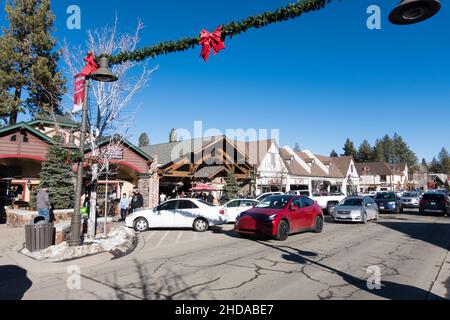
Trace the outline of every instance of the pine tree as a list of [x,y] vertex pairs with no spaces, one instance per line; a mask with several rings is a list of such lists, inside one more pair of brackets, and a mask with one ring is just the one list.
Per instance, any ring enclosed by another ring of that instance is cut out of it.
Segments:
[[234,174],[230,172],[225,179],[226,183],[224,187],[223,194],[223,198],[225,202],[235,199],[240,190],[238,183]]
[[397,158],[394,142],[389,135],[385,135],[382,140],[383,147],[384,153],[385,158],[388,163],[396,163],[396,156]]
[[440,152],[438,156],[438,158],[440,165],[442,169],[442,172],[448,175],[450,174],[450,157],[449,153],[445,147],[443,147]]
[[178,141],[178,138],[176,133],[176,129],[171,129],[169,136],[169,141],[170,143],[174,143]]
[[45,182],[49,187],[49,195],[50,201],[54,209],[68,209],[73,208],[74,204],[75,187],[74,184],[74,175],[72,171],[71,164],[67,161],[68,157],[68,153],[63,147],[63,139],[60,135],[53,138],[53,143],[49,148],[47,156],[47,160],[43,163],[42,169],[40,173],[41,187]]
[[65,90],[65,81],[62,75],[58,70],[57,63],[61,53],[55,49],[56,42],[52,35],[55,18],[50,7],[50,0],[9,0],[5,4],[6,19],[9,23],[8,28],[3,28],[0,40],[0,95],[0,120],[11,125],[16,124],[18,115],[24,111],[34,116],[54,112],[59,113],[58,105]]
[[359,162],[368,162],[372,160],[372,156],[373,150],[370,144],[367,140],[364,140],[360,146],[357,154],[356,159]]
[[348,138],[346,141],[346,142],[343,149],[344,150],[344,154],[341,155],[343,156],[350,156],[355,157],[357,154],[357,152],[353,142]]
[[392,139],[395,151],[395,156],[393,159],[395,163],[407,163],[409,168],[413,172],[417,171],[418,159],[416,155],[410,148],[406,142],[405,142],[401,136],[396,133]]
[[139,147],[141,148],[149,145],[150,143],[149,138],[147,134],[148,133],[142,133],[139,138]]
[[372,159],[375,161],[386,161],[386,157],[385,155],[383,143],[381,140],[377,139],[375,145],[374,149],[373,147],[373,152]]
[[442,167],[440,163],[436,157],[435,156],[430,164],[429,168],[429,172],[431,173],[442,173]]
[[299,143],[296,143],[294,148],[294,152],[297,152],[295,153],[300,152],[301,152],[301,149]]
[[424,172],[428,172],[429,171],[429,167],[427,162],[425,158],[423,158],[421,164],[422,169]]
[[338,153],[334,150],[336,149],[333,149],[330,154],[330,157],[334,158],[339,157]]

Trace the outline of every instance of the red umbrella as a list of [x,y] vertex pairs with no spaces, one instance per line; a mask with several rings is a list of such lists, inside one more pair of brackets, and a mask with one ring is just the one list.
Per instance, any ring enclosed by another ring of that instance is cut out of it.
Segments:
[[190,192],[208,192],[217,191],[216,189],[209,185],[204,184],[200,184],[190,189]]

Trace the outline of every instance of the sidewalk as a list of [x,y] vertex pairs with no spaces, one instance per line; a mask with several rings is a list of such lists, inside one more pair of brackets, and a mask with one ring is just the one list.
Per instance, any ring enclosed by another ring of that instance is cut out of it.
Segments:
[[25,233],[23,229],[10,229],[6,228],[6,225],[0,225],[0,266],[4,266],[11,265],[18,266],[24,269],[29,273],[34,274],[66,273],[68,266],[78,265],[81,268],[88,268],[111,261],[114,257],[114,255],[108,252],[82,258],[66,262],[54,263],[39,262],[24,255],[18,252],[24,248],[25,238]]
[[448,252],[446,258],[444,262],[437,278],[431,290],[431,293],[437,296],[450,300],[450,252]]

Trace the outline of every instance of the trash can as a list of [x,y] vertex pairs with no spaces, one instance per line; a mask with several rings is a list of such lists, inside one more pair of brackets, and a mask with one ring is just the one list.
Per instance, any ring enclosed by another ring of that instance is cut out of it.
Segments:
[[33,252],[45,250],[54,244],[54,223],[45,223],[45,217],[43,221],[42,218],[44,217],[38,217],[33,220],[33,224],[27,225],[25,229],[26,247],[28,251]]

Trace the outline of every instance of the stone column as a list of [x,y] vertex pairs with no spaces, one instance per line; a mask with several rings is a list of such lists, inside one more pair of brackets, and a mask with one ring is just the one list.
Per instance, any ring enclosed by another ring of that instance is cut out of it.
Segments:
[[138,188],[143,196],[144,200],[144,208],[149,208],[149,202],[150,204],[149,197],[150,178],[150,174],[141,174],[139,175]]
[[159,205],[159,199],[160,193],[159,195],[160,178],[158,172],[158,159],[156,155],[153,156],[153,161],[150,165],[149,172],[150,170],[149,185],[149,208],[153,208]]

